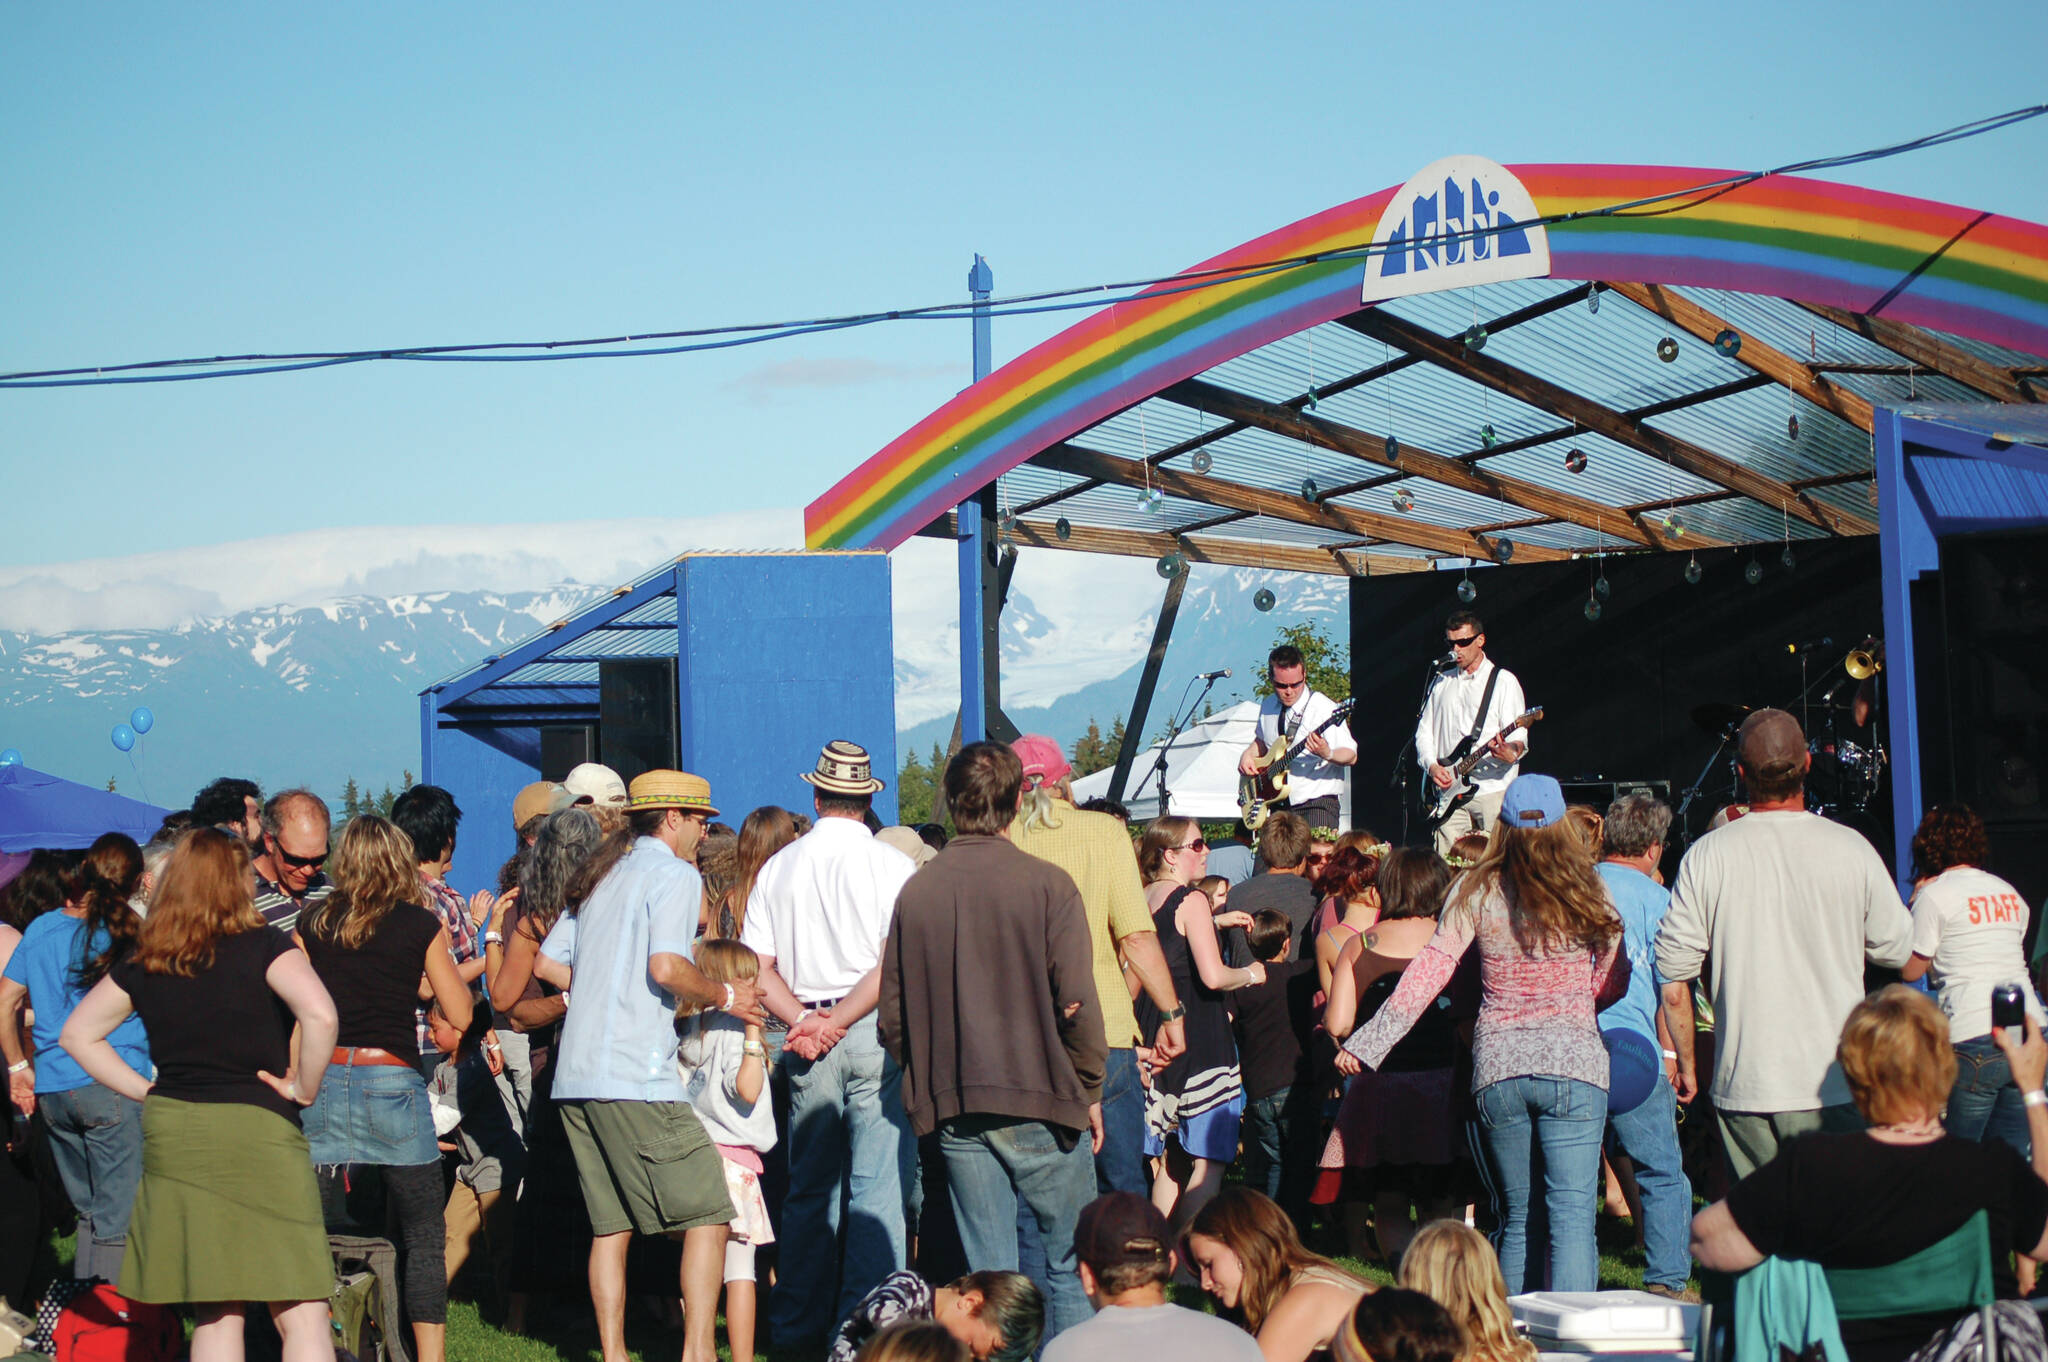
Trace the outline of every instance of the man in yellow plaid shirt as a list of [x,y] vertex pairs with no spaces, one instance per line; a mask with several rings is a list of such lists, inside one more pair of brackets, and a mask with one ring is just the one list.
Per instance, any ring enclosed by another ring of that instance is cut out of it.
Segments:
[[1103,1014],[1109,1050],[1102,1104],[1105,1138],[1095,1163],[1100,1190],[1149,1194],[1142,1151],[1144,1131],[1144,1089],[1138,1073],[1137,1047],[1142,1043],[1124,970],[1136,978],[1166,1019],[1151,1043],[1158,1062],[1165,1062],[1186,1048],[1181,1006],[1151,918],[1129,835],[1117,818],[1075,809],[1069,779],[1071,768],[1055,741],[1042,735],[1024,735],[1010,745],[1023,764],[1025,792],[1009,836],[1014,845],[1065,870],[1079,889],[1090,927],[1096,989]]

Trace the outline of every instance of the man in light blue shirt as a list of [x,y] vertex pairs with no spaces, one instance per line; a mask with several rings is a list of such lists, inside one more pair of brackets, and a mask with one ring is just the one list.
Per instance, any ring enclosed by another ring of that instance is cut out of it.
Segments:
[[1655,964],[1655,940],[1671,895],[1654,877],[1669,829],[1672,810],[1650,794],[1638,791],[1613,802],[1607,811],[1602,831],[1602,860],[1598,868],[1623,922],[1623,945],[1631,970],[1627,994],[1598,1017],[1602,1030],[1627,1029],[1639,1033],[1663,1054],[1665,1070],[1644,1102],[1625,1112],[1610,1112],[1609,1125],[1621,1153],[1632,1162],[1642,1204],[1641,1218],[1646,1257],[1645,1288],[1660,1295],[1685,1296],[1691,1267],[1689,1241],[1693,1192],[1683,1168],[1676,1130],[1676,1096],[1670,1080],[1676,1057],[1662,1027],[1659,984]]
[[633,840],[623,855],[606,847],[617,858],[573,916],[564,915],[541,949],[550,960],[573,963],[573,994],[555,1059],[554,1094],[575,1160],[593,1231],[590,1276],[604,1362],[629,1362],[623,1334],[627,1252],[633,1232],[682,1238],[681,1288],[686,1311],[683,1362],[716,1362],[715,1321],[728,1223],[735,1213],[726,1189],[722,1160],[688,1104],[676,1061],[675,1010],[679,1003],[723,1010],[753,1022],[763,1017],[751,983],[710,984],[690,961],[702,899],[701,879],[684,857],[695,848],[714,809],[707,781],[685,773],[657,769],[634,779],[628,794],[628,821]]

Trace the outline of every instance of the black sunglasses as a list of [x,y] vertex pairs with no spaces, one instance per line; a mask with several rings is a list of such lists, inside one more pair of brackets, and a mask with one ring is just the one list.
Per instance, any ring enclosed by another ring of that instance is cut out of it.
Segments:
[[302,869],[319,869],[331,853],[324,850],[316,856],[308,857],[299,857],[288,852],[273,837],[270,841],[271,852],[286,866]]
[[1453,648],[1468,646],[1476,643],[1480,635],[1475,635],[1463,638],[1446,638],[1447,645]]

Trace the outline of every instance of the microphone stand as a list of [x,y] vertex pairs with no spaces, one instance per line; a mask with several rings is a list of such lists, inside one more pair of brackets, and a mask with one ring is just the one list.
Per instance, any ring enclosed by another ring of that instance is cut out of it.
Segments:
[[1414,801],[1406,797],[1406,783],[1408,776],[1408,759],[1414,748],[1414,734],[1419,728],[1437,680],[1447,673],[1440,658],[1431,661],[1428,665],[1420,703],[1414,720],[1409,727],[1409,736],[1397,753],[1390,772],[1389,789],[1401,791],[1404,797],[1399,800],[1402,822],[1402,844],[1407,845]]
[[[1192,721],[1194,709],[1208,696],[1218,678],[1209,676],[1201,678],[1204,682],[1202,691],[1196,694],[1191,702],[1187,700],[1188,689],[1192,687],[1196,678],[1190,678],[1184,687],[1182,699],[1176,702],[1175,715],[1169,727],[1169,732],[1156,757],[1153,768],[1146,776],[1156,775],[1156,786],[1158,794],[1158,817],[1165,817],[1169,812],[1167,778],[1167,759],[1172,747],[1188,723]],[[1185,715],[1179,713],[1183,700],[1187,702]],[[1145,778],[1141,776],[1136,785],[1141,787]]]

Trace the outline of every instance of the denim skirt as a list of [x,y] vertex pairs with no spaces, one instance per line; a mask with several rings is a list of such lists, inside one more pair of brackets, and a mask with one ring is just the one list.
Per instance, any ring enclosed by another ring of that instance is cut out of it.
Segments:
[[415,1068],[390,1065],[330,1065],[325,1072],[317,1099],[303,1112],[302,1124],[315,1166],[359,1165],[402,1167],[437,1163],[440,1159],[425,1080]]

